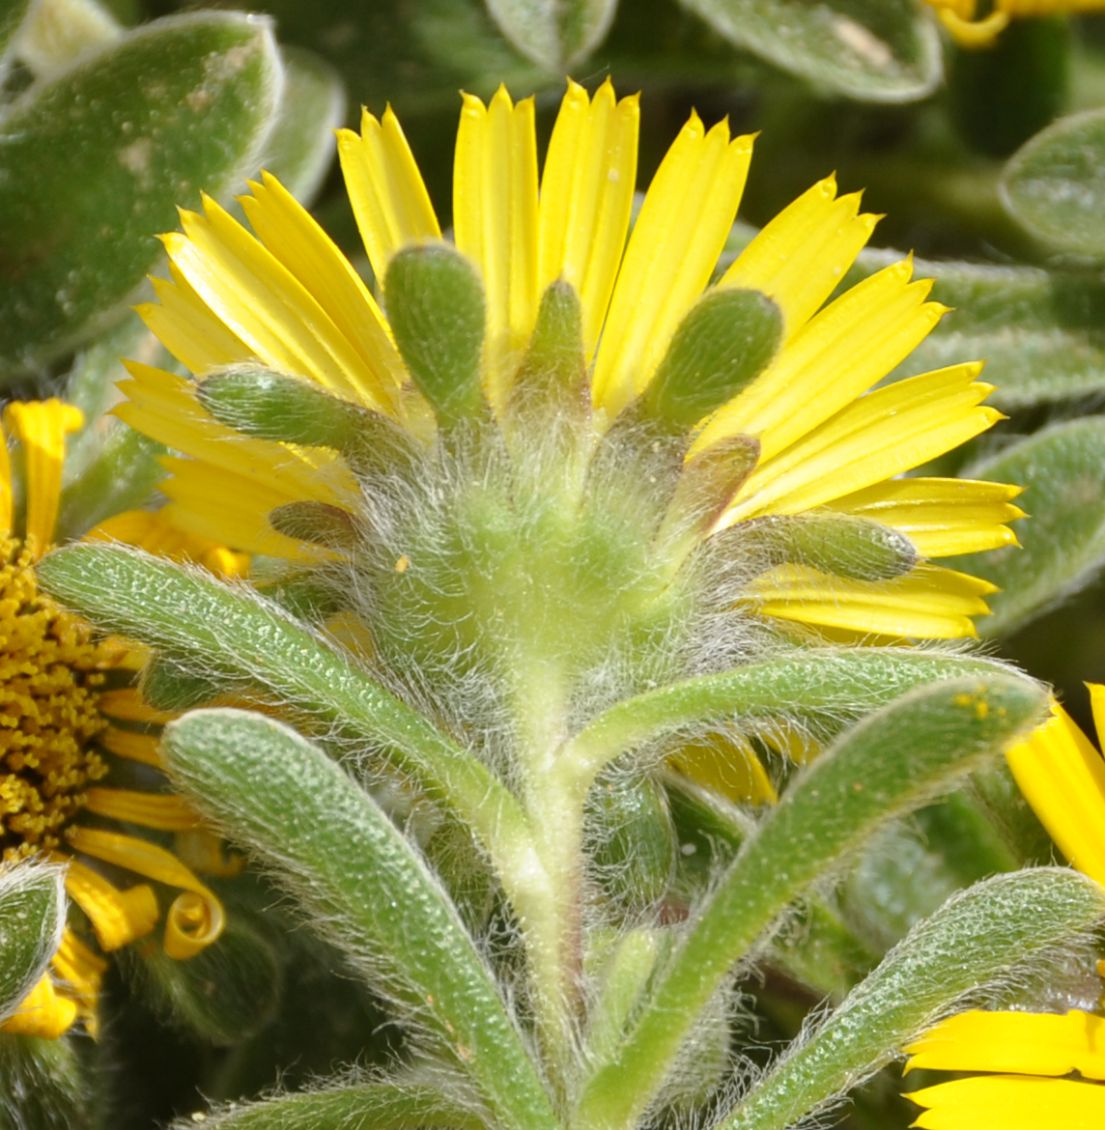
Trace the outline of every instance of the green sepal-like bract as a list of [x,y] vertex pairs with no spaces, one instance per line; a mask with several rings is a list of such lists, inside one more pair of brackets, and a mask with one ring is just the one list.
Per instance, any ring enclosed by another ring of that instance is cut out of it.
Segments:
[[642,398],[641,411],[667,431],[682,435],[720,406],[732,399],[764,369],[780,345],[783,327],[781,311],[767,296],[752,290],[716,287],[708,292],[684,317],[673,337],[666,354]]
[[906,536],[877,522],[828,511],[816,511],[807,514],[772,516],[743,523],[717,535],[718,548],[742,568],[755,561],[767,570],[783,563],[810,566],[835,575],[867,581],[886,580],[908,573],[918,562],[918,554]]
[[476,271],[464,256],[444,244],[406,248],[396,253],[389,264],[384,283],[390,326],[415,384],[429,402],[441,426],[448,428],[463,420],[479,419],[487,410],[481,386],[481,365],[485,328],[485,306],[483,286]]
[[242,366],[206,377],[197,388],[198,401],[219,421],[244,434],[263,439],[335,449],[356,469],[363,470],[393,466],[402,461],[411,441],[393,421],[362,406],[335,396],[307,381],[259,368]]
[[27,993],[43,974],[59,943],[64,922],[65,902],[62,885],[62,872],[56,868],[28,862],[7,866],[0,871],[0,1020],[7,1019],[17,1008]]

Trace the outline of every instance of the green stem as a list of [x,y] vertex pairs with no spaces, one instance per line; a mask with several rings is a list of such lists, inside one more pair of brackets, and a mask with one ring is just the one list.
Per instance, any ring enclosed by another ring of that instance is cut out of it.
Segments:
[[530,893],[530,913],[519,922],[530,963],[530,983],[540,1037],[551,1069],[563,1084],[568,1070],[572,1044],[571,1031],[580,1005],[582,889],[583,873],[582,826],[583,799],[564,776],[558,752],[565,738],[567,713],[561,672],[553,665],[535,660],[516,665],[515,715],[521,727],[518,768],[522,776],[523,801],[535,854],[546,880],[540,891]]

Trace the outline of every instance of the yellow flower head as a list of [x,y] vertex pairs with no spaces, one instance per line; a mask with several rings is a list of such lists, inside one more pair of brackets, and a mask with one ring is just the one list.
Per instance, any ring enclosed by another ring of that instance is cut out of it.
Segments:
[[[11,866],[32,856],[66,864],[65,889],[75,907],[48,972],[0,1026],[1,1031],[57,1038],[79,1020],[95,1033],[95,1007],[105,963],[101,955],[150,934],[164,916],[164,947],[171,957],[188,958],[215,940],[222,929],[223,913],[217,898],[154,835],[194,831],[197,819],[179,798],[164,792],[156,749],[158,728],[165,717],[144,704],[134,684],[141,657],[123,641],[98,638],[84,622],[60,608],[36,586],[33,564],[53,542],[61,494],[66,437],[84,422],[78,408],[55,400],[8,404],[0,434],[0,866]],[[230,556],[176,533],[156,514],[124,514],[103,524],[89,536],[120,538],[177,556],[191,554],[223,572],[235,562]],[[130,832],[131,826],[152,830],[150,840]],[[6,436],[16,441],[10,454]]]
[[[632,226],[638,130],[637,97],[618,99],[608,81],[592,96],[570,82],[539,174],[532,99],[514,103],[503,88],[487,104],[465,95],[456,145],[452,244],[447,243],[395,113],[363,114],[360,132],[339,131],[338,148],[346,185],[378,290],[374,292],[308,214],[266,173],[241,202],[254,235],[208,198],[201,213],[182,211],[182,231],[164,236],[171,278],[153,282],[157,300],[139,311],[170,352],[202,381],[258,368],[304,380],[379,423],[385,420],[423,454],[459,415],[501,430],[516,462],[538,450],[557,426],[538,428],[520,442],[514,425],[551,371],[572,387],[563,415],[582,413],[569,454],[534,489],[586,494],[614,462],[602,453],[643,434],[678,450],[676,473],[644,467],[619,478],[607,514],[655,480],[658,513],[638,516],[637,526],[666,536],[671,574],[710,544],[744,548],[747,564],[730,602],[761,623],[787,622],[845,638],[952,638],[972,635],[991,585],[928,560],[1011,544],[1016,488],[990,483],[900,476],[987,429],[1000,415],[981,403],[989,391],[973,361],[875,388],[923,339],[944,313],[905,259],[832,297],[876,224],[855,195],[838,195],[833,177],[817,183],[767,225],[727,268],[718,267],[746,181],[754,140],[691,116],[660,165]],[[400,503],[365,525],[363,497],[380,488],[335,441],[242,421],[187,379],[135,362],[118,416],[184,455],[168,461],[170,510],[181,527],[247,551],[309,565],[345,555],[335,529],[344,522],[361,548],[399,523]],[[451,354],[444,378],[434,350],[439,336],[460,352],[468,315],[411,296],[440,267],[471,301],[476,379]],[[416,584],[426,560],[396,534],[378,583]],[[844,527],[856,536],[858,559],[825,548]],[[442,393],[442,379],[468,391]],[[319,534],[324,512],[333,536]]]
[[1105,10],[1105,0],[989,0],[926,0],[937,11],[941,21],[959,45],[966,48],[990,47],[1012,19]]
[[[908,1048],[908,1068],[921,1067],[981,1074],[913,1091],[907,1096],[926,1109],[914,1125],[935,1130],[1053,1130],[1105,1126],[1105,1017],[1074,1009],[1066,1014],[970,1011],[945,1020]],[[1105,760],[1060,705],[1054,702],[1049,720],[1006,752],[1007,761],[1026,799],[1059,847],[1074,865],[1100,884],[1105,885]],[[1105,740],[1105,686],[1089,685],[1098,741]]]

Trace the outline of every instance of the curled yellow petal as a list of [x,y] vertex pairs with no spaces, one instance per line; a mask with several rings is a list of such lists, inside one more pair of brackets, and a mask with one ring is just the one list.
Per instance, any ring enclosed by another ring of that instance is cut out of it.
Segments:
[[[87,916],[101,948],[106,952],[110,952],[149,934],[153,929],[159,916],[157,901],[151,888],[145,883],[121,891],[98,873],[79,861],[71,861],[68,866],[65,883],[67,893]],[[70,840],[75,839],[72,833],[86,830],[73,827],[70,831]]]
[[166,955],[177,960],[186,960],[193,957],[218,939],[225,926],[225,914],[220,902],[210,891],[183,891],[173,902],[167,914],[163,943]]

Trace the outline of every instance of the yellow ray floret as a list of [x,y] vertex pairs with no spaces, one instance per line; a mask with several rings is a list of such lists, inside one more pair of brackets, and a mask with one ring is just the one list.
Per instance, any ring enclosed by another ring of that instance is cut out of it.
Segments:
[[[278,507],[309,497],[294,492],[295,479],[283,476],[284,464],[268,464],[259,460],[252,471],[246,473],[230,472],[202,461],[167,457],[161,462],[170,475],[161,488],[170,501],[165,510],[171,520],[194,536],[231,542],[247,553],[278,557],[297,562],[318,563],[332,558],[332,553],[324,548],[290,538],[274,529],[269,520],[270,513]],[[218,507],[211,506],[213,496],[221,499]],[[340,505],[339,498],[330,498],[329,505]]]
[[169,263],[170,279],[150,278],[157,301],[138,305],[134,308],[150,330],[179,362],[198,375],[233,365],[252,362],[260,363],[253,351],[203,302],[176,267]]
[[[114,410],[117,416],[168,446],[204,460],[201,464],[189,463],[189,471],[199,474],[198,467],[224,475],[223,486],[203,498],[202,512],[213,521],[198,529],[193,521],[179,524],[197,536],[253,552],[271,552],[274,543],[287,549],[298,544],[271,531],[265,549],[242,537],[243,529],[229,528],[225,514],[208,504],[213,496],[254,515],[250,525],[262,533],[267,530],[267,513],[279,504],[307,499],[338,506],[356,491],[355,481],[345,464],[332,452],[318,448],[304,449],[254,438],[247,439],[215,421],[199,405],[192,382],[148,365],[130,362],[126,365],[133,379],[119,384],[128,399]],[[170,497],[187,488],[173,480],[163,488]],[[229,538],[212,537],[207,527],[211,525]]]
[[[830,509],[883,523],[908,537],[921,557],[938,557],[1014,545],[1014,487],[899,477],[989,428],[1001,415],[982,403],[990,389],[974,362],[879,386],[935,326],[947,308],[930,300],[931,281],[914,279],[908,257],[831,298],[877,222],[829,177],[817,183],[763,228],[716,284],[766,294],[780,310],[783,332],[774,354],[729,402],[696,424],[688,454],[743,452],[744,463],[719,485],[693,535],[698,539],[753,518]],[[732,138],[726,121],[709,128],[693,113],[663,159],[629,230],[638,130],[637,98],[618,99],[608,81],[593,96],[569,82],[539,181],[532,99],[516,103],[503,88],[487,103],[464,95],[456,146],[453,191],[456,244],[482,278],[486,308],[481,380],[494,417],[500,418],[533,330],[542,293],[556,279],[573,287],[580,301],[595,431],[602,431],[646,390],[686,315],[704,293],[731,228],[749,169],[753,137]],[[370,405],[375,394],[356,384],[374,372],[369,328],[383,334],[387,394],[410,411],[403,424],[420,443],[430,432],[415,427],[416,412],[430,412],[399,363],[372,294],[317,225],[272,176],[264,175],[243,204],[258,240],[210,203],[202,215],[184,214],[184,232],[167,237],[174,280],[159,285],[164,308],[146,318],[169,334],[178,357],[192,352],[204,365],[241,353]],[[169,514],[183,529],[245,550],[310,562],[325,554],[274,530],[268,516],[275,507],[300,500],[355,508],[358,485],[336,454],[252,440],[214,424],[182,379],[134,364],[121,417],[186,457],[167,461]],[[772,573],[747,594],[760,610],[863,637],[972,635],[971,617],[984,613],[987,584],[927,566],[895,582],[828,582],[816,570]],[[441,238],[426,189],[391,109],[379,121],[366,113],[359,134],[342,130],[338,143],[350,194],[377,280],[400,248]],[[186,340],[212,316],[226,325],[209,351]]]
[[356,222],[373,271],[378,279],[383,279],[390,259],[400,248],[441,238],[440,228],[422,178],[396,115],[389,105],[379,121],[366,110],[362,110],[360,135],[349,129],[338,130],[337,137],[339,160]]
[[247,571],[248,563],[246,556],[228,550],[224,543],[194,536],[170,522],[164,511],[126,511],[101,522],[84,536],[84,541],[117,541],[141,548],[150,553],[178,562],[192,562],[200,565],[217,575],[226,577],[243,575]]
[[245,343],[262,364],[276,370],[304,375],[338,394],[389,413],[396,411],[396,393],[403,369],[382,328],[368,339],[350,340],[324,306],[328,294],[312,295],[306,280],[297,279],[271,252],[210,198],[204,197],[204,213],[181,211],[182,233],[170,233],[162,238],[170,259],[202,301]]
[[764,457],[737,495],[719,524],[723,526],[765,514],[793,514],[805,512],[902,473],[953,448],[987,429],[1002,416],[999,412],[980,403],[993,387],[975,380],[981,366],[967,363],[900,381],[853,401],[772,459]]
[[199,820],[195,812],[181,797],[171,794],[162,795],[113,787],[107,788],[94,787],[87,790],[85,797],[85,810],[91,813],[153,829],[168,831],[180,831],[189,830],[197,826]]
[[1088,1079],[1105,1080],[1105,1018],[1078,1010],[1057,1014],[971,1010],[948,1018],[905,1049],[908,1056],[907,1070],[922,1068],[956,1071],[1003,1072],[1049,1076],[1059,1076],[1077,1072]]
[[476,96],[464,95],[455,153],[453,196],[456,247],[479,268],[486,296],[485,389],[493,408],[501,408],[512,372],[534,326],[537,310],[537,235],[538,183],[533,98],[524,99],[515,105],[504,87],[500,87],[486,108]]
[[698,784],[736,803],[773,804],[777,802],[777,791],[764,765],[750,741],[738,735],[713,734],[703,739],[688,743],[667,758],[667,762]]
[[798,331],[755,382],[713,416],[696,441],[692,450],[697,451],[735,434],[754,435],[761,445],[761,459],[768,460],[875,385],[912,352],[934,327],[947,308],[926,300],[933,284],[930,279],[911,282],[913,264],[908,259],[881,270],[845,292]]
[[77,1019],[78,1009],[76,1001],[61,995],[55,987],[51,974],[45,973],[35,984],[29,993],[22,999],[14,1012],[0,1023],[0,1031],[15,1035],[33,1036],[55,1040],[65,1034]]
[[991,46],[1013,18],[1018,18],[1105,10],[1105,0],[993,0],[992,5],[975,0],[926,0],[936,10],[942,22],[960,46],[967,48],[979,48]]
[[829,177],[817,183],[769,222],[753,239],[720,280],[718,285],[759,290],[772,299],[782,311],[785,338],[789,338],[818,310],[837,286],[871,235],[878,217],[859,213],[860,194],[837,197],[835,177]]
[[919,477],[886,481],[838,499],[830,504],[830,509],[879,522],[905,535],[921,555],[932,558],[978,552],[1018,544],[1015,532],[1006,524],[1026,516],[1011,500],[1021,493],[1021,487],[981,481]]
[[1090,1082],[1014,1075],[991,1075],[965,1078],[910,1092],[908,1098],[927,1109],[911,1124],[924,1130],[1095,1130],[1105,1123],[1105,1087]]
[[403,385],[406,374],[382,313],[364,282],[324,230],[273,176],[262,172],[260,183],[250,182],[252,194],[238,198],[258,239],[288,272],[289,276],[301,283],[324,310],[340,335],[354,347],[365,375],[355,377],[351,399],[380,407],[393,402],[395,390]]
[[[1051,717],[1026,739],[1006,750],[1006,759],[1023,794],[1055,842],[1073,864],[1099,883],[1105,885],[1105,762],[1089,740],[1058,703],[1053,703]],[[1100,710],[1102,688],[1094,685],[1095,722]]]
[[560,278],[575,288],[582,306],[585,359],[592,360],[618,271],[628,229],[635,186],[638,141],[639,99],[635,95],[617,101],[609,78],[590,100],[584,88],[571,81],[553,130],[541,179],[538,218],[538,292]]
[[747,600],[760,615],[843,630],[861,637],[952,639],[977,635],[972,618],[989,614],[984,597],[995,591],[993,584],[943,567],[922,564],[906,575],[886,581],[849,580],[802,566],[781,566],[764,573],[747,587]]
[[751,161],[753,137],[741,136],[731,140],[727,122],[720,122],[708,131],[694,113],[665,156],[647,192],[629,242],[611,301],[592,380],[592,401],[612,418],[647,386],[683,316],[704,290],[734,221]]
[[25,464],[26,500],[26,541],[32,545],[35,552],[42,553],[53,540],[60,499],[66,436],[79,429],[83,423],[83,413],[76,407],[53,398],[42,402],[12,402],[4,410],[4,423],[21,445]]

